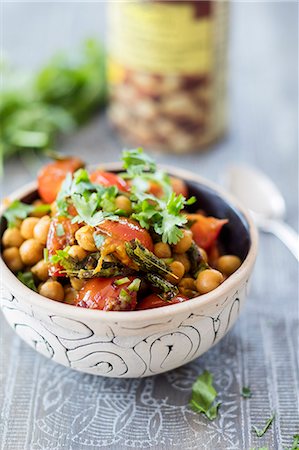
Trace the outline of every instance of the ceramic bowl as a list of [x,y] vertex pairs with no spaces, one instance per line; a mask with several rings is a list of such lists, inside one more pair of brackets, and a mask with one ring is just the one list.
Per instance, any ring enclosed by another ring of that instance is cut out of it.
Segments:
[[[253,269],[257,251],[257,231],[248,214],[236,201],[210,182],[191,173],[166,167],[168,173],[182,178],[187,182],[191,195],[195,194],[199,200],[198,204],[210,215],[229,219],[229,223],[221,232],[220,239],[226,252],[239,255],[243,260],[241,267],[221,285],[212,292],[182,303],[149,310],[125,312],[110,312],[80,308],[48,299],[34,292],[21,283],[1,259],[2,289],[2,308],[4,315],[11,326],[20,337],[36,350],[54,361],[76,370],[92,374],[113,377],[143,377],[157,374],[176,368],[193,360],[215,345],[229,330],[236,320],[245,301],[248,282]],[[36,196],[36,184],[32,183],[11,195],[11,199],[33,200]],[[118,171],[119,165],[107,164],[104,169]],[[2,234],[5,227],[5,220],[2,219]]]

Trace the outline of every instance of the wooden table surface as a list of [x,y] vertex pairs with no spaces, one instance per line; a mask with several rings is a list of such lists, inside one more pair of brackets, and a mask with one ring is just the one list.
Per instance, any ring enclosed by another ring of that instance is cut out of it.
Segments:
[[[80,450],[134,448],[169,449],[181,448],[188,449],[283,449],[291,447],[292,436],[299,431],[298,396],[298,269],[294,258],[278,240],[270,235],[261,235],[259,254],[246,308],[232,331],[215,347],[191,364],[162,375],[141,380],[119,380],[90,376],[74,372],[40,356],[17,337],[1,317],[1,403],[2,415],[0,428],[2,450]],[[284,195],[287,205],[287,222],[297,229],[298,207],[298,131],[298,4],[291,2],[233,2],[231,6],[230,65],[230,128],[228,137],[208,152],[183,156],[157,155],[158,161],[190,169],[221,184],[227,166],[234,162],[249,162],[270,175]],[[20,68],[31,70],[39,66],[59,47],[69,50],[88,35],[104,37],[105,2],[5,2],[2,7],[3,30],[2,41],[6,56]],[[59,149],[82,156],[91,163],[118,160],[122,145],[109,128],[105,115],[101,115],[70,137],[60,142]],[[212,422],[190,411],[187,405],[192,382],[204,368],[214,373],[216,387],[222,402],[219,418]],[[16,158],[7,162],[2,190],[5,195],[35,177],[36,171],[43,161],[39,159],[30,165],[25,159]],[[276,415],[273,425],[261,439],[252,432],[252,424],[261,427],[274,410]],[[253,395],[251,399],[243,399],[239,394],[243,385],[250,385]]]

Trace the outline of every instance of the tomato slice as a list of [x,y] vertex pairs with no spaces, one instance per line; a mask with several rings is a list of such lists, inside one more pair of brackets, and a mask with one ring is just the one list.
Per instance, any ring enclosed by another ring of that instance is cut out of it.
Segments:
[[140,301],[139,301],[137,305],[136,310],[142,310],[161,307],[166,306],[171,304],[175,304],[183,302],[190,299],[182,295],[178,295],[174,297],[169,301],[164,300],[160,298],[157,294],[151,294]]
[[99,170],[96,170],[90,174],[90,180],[94,183],[99,184],[105,186],[116,186],[120,191],[127,192],[131,189],[128,183],[116,174]]
[[218,236],[224,224],[225,224],[229,221],[226,219],[219,219],[212,217],[207,217],[196,213],[196,222],[191,226],[191,230],[193,234],[193,238],[197,245],[203,249],[207,249],[214,243]]
[[73,173],[78,169],[84,165],[83,161],[78,158],[67,158],[69,159],[60,160],[50,163],[44,166],[40,171],[38,175],[38,191],[40,196],[43,201],[47,203],[51,203],[55,200],[60,189],[62,183],[69,172]]
[[[46,246],[48,250],[49,256],[55,255],[57,250],[64,249],[66,246],[75,244],[75,234],[79,227],[78,223],[72,224],[70,219],[63,217],[54,217],[51,222],[48,234]],[[49,266],[49,276],[65,276],[62,272],[63,268],[61,265],[51,263]],[[60,235],[60,233],[57,234],[57,226],[59,223],[62,227],[62,230],[64,234]]]
[[[134,277],[128,277],[129,281],[118,286],[115,282],[124,277],[105,278],[96,278],[88,280],[83,287],[78,293],[76,301],[76,306],[92,309],[97,309],[109,311],[134,310],[137,303],[137,291],[128,292],[128,287],[134,279]],[[122,290],[126,291],[128,298],[120,298],[120,295]]]
[[151,237],[147,230],[141,227],[138,222],[132,219],[120,218],[120,220],[118,221],[105,220],[96,227],[98,231],[103,232],[103,234],[108,234],[114,240],[118,242],[124,242],[129,241],[134,239],[138,239],[144,247],[153,252],[153,242]]

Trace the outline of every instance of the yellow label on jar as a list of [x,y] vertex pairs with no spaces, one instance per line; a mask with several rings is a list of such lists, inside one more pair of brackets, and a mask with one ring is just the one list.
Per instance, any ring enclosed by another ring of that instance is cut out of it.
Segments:
[[172,73],[189,74],[209,73],[212,69],[213,57],[212,21],[209,17],[197,18],[192,4],[176,3],[145,3],[115,2],[109,4],[109,18],[108,22],[111,82],[121,78],[121,73],[115,70],[121,66],[130,69],[162,74]]

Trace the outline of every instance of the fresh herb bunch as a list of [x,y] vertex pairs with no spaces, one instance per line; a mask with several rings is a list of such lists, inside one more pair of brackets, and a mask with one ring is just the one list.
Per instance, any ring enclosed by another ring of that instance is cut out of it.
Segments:
[[65,133],[70,131],[87,119],[98,109],[104,106],[106,102],[105,56],[102,48],[97,41],[89,38],[84,44],[81,52],[76,59],[72,59],[68,55],[62,54],[55,57],[35,76],[26,76],[18,74],[7,68],[2,67],[3,81],[0,93],[0,119],[1,123],[0,146],[1,160],[26,149],[41,150],[51,148],[54,144],[57,133]]

